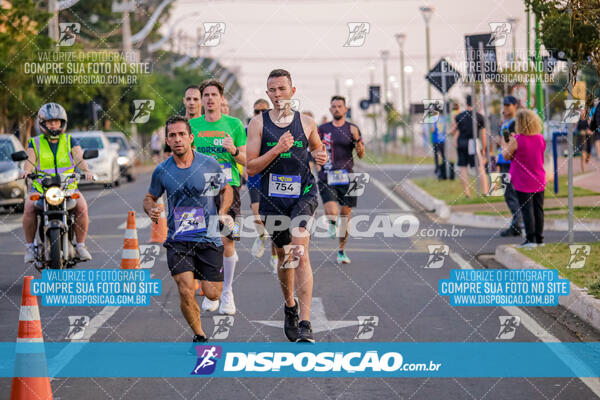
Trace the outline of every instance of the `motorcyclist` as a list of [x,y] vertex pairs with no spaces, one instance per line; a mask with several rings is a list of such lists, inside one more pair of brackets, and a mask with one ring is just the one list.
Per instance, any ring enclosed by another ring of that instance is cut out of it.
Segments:
[[[23,178],[36,169],[53,175],[57,173],[68,174],[74,172],[76,165],[84,174],[86,180],[93,180],[93,175],[83,157],[83,151],[77,140],[65,133],[68,119],[65,109],[57,103],[46,103],[38,110],[37,121],[41,134],[30,139],[26,151],[30,162],[26,162],[22,174]],[[85,245],[85,240],[88,229],[88,221],[87,203],[82,193],[76,200],[76,207],[74,208],[75,220],[76,253],[80,260],[87,261],[92,259],[91,255]],[[34,240],[37,228],[37,219],[34,207],[34,201],[27,198],[24,209],[23,226],[26,242],[26,250],[24,258],[24,263],[31,263],[35,261]],[[41,180],[36,180],[32,184],[34,190],[42,192]],[[77,184],[73,182],[68,185],[68,189],[77,189]]]

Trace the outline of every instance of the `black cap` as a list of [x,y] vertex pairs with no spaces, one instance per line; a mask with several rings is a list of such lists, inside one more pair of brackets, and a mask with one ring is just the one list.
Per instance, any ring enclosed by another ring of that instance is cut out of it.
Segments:
[[518,105],[519,103],[517,99],[513,96],[511,95],[507,95],[509,96],[504,97],[503,102],[504,105]]

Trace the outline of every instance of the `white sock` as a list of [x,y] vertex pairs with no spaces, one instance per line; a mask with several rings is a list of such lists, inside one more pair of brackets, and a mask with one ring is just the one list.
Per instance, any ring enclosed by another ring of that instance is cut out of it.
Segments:
[[80,248],[78,247],[81,247],[85,246],[85,243],[77,243],[76,246],[76,247]]
[[34,247],[34,243],[26,243],[26,248],[32,248]]
[[224,280],[223,285],[223,292],[232,290],[232,285],[236,264],[236,259],[235,254],[230,257],[223,257]]

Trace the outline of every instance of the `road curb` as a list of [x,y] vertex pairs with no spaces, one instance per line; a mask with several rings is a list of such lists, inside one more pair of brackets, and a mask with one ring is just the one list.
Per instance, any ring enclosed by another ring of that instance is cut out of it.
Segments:
[[[600,331],[600,300],[588,294],[587,291],[570,282],[570,294],[567,296],[559,296],[559,304],[579,317],[596,329]],[[524,268],[539,269],[546,269],[518,251],[514,246],[508,245],[501,245],[496,247],[495,254],[495,259],[509,269],[520,269]]]
[[[446,223],[463,226],[467,226],[481,228],[492,228],[501,229],[509,226],[511,219],[510,217],[487,215],[477,215],[473,213],[456,211],[452,212],[450,207],[443,201],[434,197],[408,179],[404,179],[398,186],[404,195],[421,206],[427,211],[434,213]],[[592,220],[574,221],[574,231],[585,232],[591,232],[600,231],[600,221]],[[564,219],[552,219],[546,218],[544,222],[544,230],[551,231],[568,231],[568,220]]]
[[428,211],[433,212],[442,219],[447,219],[451,216],[450,209],[445,202],[432,196],[415,184],[409,179],[405,179],[398,185],[405,195]]

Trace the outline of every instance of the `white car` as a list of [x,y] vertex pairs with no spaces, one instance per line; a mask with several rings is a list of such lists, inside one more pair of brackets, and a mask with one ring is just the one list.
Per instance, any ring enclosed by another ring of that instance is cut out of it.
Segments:
[[[103,132],[99,131],[88,131],[86,132],[71,132],[70,135],[77,140],[83,150],[90,149],[97,149],[99,154],[97,158],[86,160],[91,171],[96,177],[95,183],[102,183],[107,187],[115,186],[119,186],[120,170],[118,162],[119,156],[117,150],[119,144],[111,144]],[[82,180],[79,184],[94,183]]]

